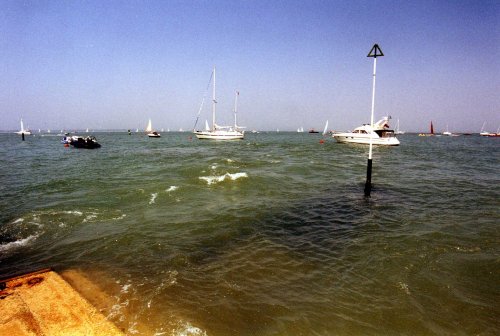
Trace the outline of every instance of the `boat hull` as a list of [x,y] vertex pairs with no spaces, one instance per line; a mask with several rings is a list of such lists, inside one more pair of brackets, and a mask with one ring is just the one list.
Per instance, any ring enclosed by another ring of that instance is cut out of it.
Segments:
[[235,131],[217,131],[213,132],[209,131],[196,131],[198,132],[194,132],[195,136],[199,139],[204,140],[240,140],[244,139],[244,133]]
[[[370,144],[370,136],[361,134],[349,133],[339,133],[332,136],[337,142],[342,143],[351,143],[366,144]],[[382,138],[378,137],[372,137],[372,144],[376,145],[395,146],[400,145],[399,140],[395,137],[386,137]]]

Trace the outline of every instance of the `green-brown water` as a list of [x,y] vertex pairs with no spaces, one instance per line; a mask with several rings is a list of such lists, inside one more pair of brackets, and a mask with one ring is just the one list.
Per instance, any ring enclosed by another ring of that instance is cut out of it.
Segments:
[[97,133],[102,148],[95,150],[65,148],[56,136],[30,136],[23,142],[15,134],[0,134],[0,277],[50,267],[62,272],[76,268],[101,285],[115,304],[104,313],[128,334],[165,335],[495,335],[499,333],[500,263],[500,242],[499,139],[475,136],[435,137],[400,136],[400,147],[375,148],[372,198],[363,197],[367,152],[367,146],[339,144],[330,138],[320,145],[321,135],[293,133],[271,133],[247,134],[245,141],[225,143],[189,139],[189,133],[165,133],[161,139],[150,139],[142,135],[119,133]]

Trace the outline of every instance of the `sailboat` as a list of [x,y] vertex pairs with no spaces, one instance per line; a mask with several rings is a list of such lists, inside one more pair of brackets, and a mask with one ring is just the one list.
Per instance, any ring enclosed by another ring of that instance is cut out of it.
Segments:
[[446,131],[442,132],[442,135],[448,136],[452,136],[452,134],[453,133],[449,132],[448,128],[448,124],[446,127]]
[[397,135],[402,134],[406,133],[404,131],[400,131],[399,124],[399,120],[398,118],[396,128],[394,133]]
[[[216,103],[217,105],[216,96],[216,71],[215,66],[212,73],[213,84],[212,99],[212,126],[207,130],[202,131],[194,129],[193,132],[198,139],[219,140],[239,140],[244,138],[244,131],[239,130],[245,127],[237,126],[236,114],[237,116],[237,100],[240,92],[236,92],[234,115],[234,126],[221,126],[216,124]],[[203,100],[200,109],[200,113],[203,105]]]
[[434,136],[434,130],[432,121],[431,120],[430,127],[430,133],[420,133],[417,135],[422,136]]
[[483,122],[483,124],[481,130],[479,134],[482,136],[489,136],[490,133],[488,131],[484,131],[484,129],[486,122]]
[[327,131],[328,127],[328,120],[327,120],[322,134],[323,136],[326,135],[328,130]]
[[24,126],[22,118],[21,117],[20,124],[20,131],[14,133],[18,134],[31,135],[31,131],[28,129],[24,129]]
[[149,119],[148,124],[145,131],[147,132],[148,137],[150,137],[157,138],[161,136],[161,135],[152,129],[152,124],[151,119]]

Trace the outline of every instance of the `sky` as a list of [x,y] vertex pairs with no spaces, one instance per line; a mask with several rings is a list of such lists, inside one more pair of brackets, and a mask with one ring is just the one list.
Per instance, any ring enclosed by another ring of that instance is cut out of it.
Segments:
[[[19,130],[20,117],[32,129],[144,129],[150,117],[155,129],[192,129],[207,88],[213,67],[217,67],[217,124],[230,124],[233,119],[235,92],[239,90],[238,107],[238,123],[250,130],[295,130],[300,127],[322,129],[327,119],[331,130],[348,130],[370,121],[374,59],[366,56],[376,42],[385,54],[377,59],[375,106],[375,118],[391,115],[393,126],[399,118],[401,131],[427,131],[432,120],[436,131],[479,132],[484,122],[487,130],[493,132],[500,126],[500,2],[487,0],[423,0],[415,1],[239,0],[89,1],[0,0],[0,130]],[[200,116],[199,129],[211,116],[211,102],[208,97]]]

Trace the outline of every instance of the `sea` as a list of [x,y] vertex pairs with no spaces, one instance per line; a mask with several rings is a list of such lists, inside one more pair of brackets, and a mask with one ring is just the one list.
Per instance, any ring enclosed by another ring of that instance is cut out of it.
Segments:
[[164,132],[161,138],[149,138],[142,133],[94,133],[102,148],[89,150],[62,146],[61,137],[42,134],[27,136],[25,142],[16,134],[0,134],[0,279],[52,267],[127,335],[500,335],[500,139],[476,135],[420,137],[415,134],[400,135],[400,147],[374,147],[371,197],[364,196],[368,150],[367,145],[339,144],[329,135],[289,132],[247,133],[243,141],[223,142],[197,140],[190,132]]

